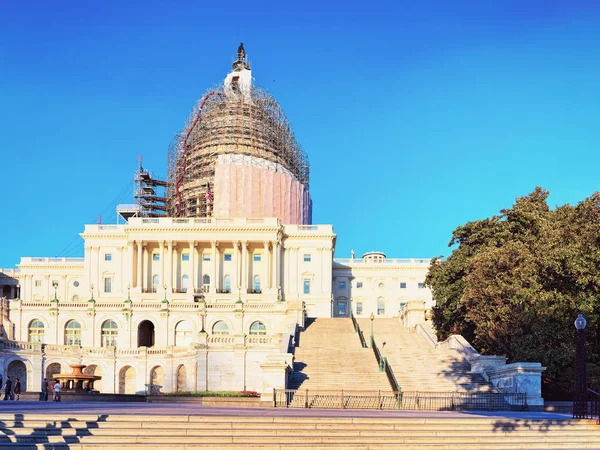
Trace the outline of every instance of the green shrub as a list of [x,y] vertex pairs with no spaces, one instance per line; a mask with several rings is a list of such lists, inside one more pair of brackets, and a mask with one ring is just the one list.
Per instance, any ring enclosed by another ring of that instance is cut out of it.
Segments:
[[177,397],[260,397],[259,393],[255,391],[198,391],[194,392],[181,392],[165,394],[166,396]]

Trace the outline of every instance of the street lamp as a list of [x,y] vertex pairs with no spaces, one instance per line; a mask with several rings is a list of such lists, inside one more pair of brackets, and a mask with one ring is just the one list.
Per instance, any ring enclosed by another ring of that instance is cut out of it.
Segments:
[[52,302],[58,302],[57,295],[57,291],[58,283],[54,282],[53,283],[53,287],[55,292],[54,299],[53,298]]
[[91,297],[90,301],[93,302],[94,302],[93,291],[94,293],[94,286],[93,282],[90,286],[91,293]]
[[240,285],[238,285],[238,301],[237,299],[236,303],[243,303],[241,299],[241,292],[242,286]]
[[129,283],[127,287],[128,292],[128,296],[126,300],[125,299],[125,303],[131,303],[130,294],[130,290],[131,286]]
[[373,346],[374,340],[373,323],[374,319],[374,315],[372,312],[370,316],[371,326],[371,332],[370,336],[371,340],[371,349]]
[[163,298],[162,303],[168,303],[167,296],[167,284],[164,284],[163,286],[165,294],[164,295],[164,300]]
[[586,361],[585,334],[585,329],[587,322],[583,315],[580,313],[574,323],[576,330],[577,328],[576,347],[575,385],[574,389],[573,412],[573,418],[581,419],[587,417],[588,404],[587,399]]

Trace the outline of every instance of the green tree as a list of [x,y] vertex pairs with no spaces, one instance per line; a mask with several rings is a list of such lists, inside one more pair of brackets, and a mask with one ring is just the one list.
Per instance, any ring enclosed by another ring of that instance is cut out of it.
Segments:
[[481,352],[507,355],[509,361],[538,361],[547,367],[546,376],[549,397],[568,395],[572,381],[574,354],[574,319],[580,311],[588,318],[588,348],[590,385],[600,385],[599,349],[600,339],[599,307],[600,281],[600,194],[596,193],[575,206],[565,205],[552,210],[547,205],[548,192],[539,187],[527,196],[518,198],[512,208],[503,210],[497,216],[468,223],[454,230],[449,246],[454,248],[448,259],[436,258],[425,281],[431,287],[435,303],[433,319],[439,334],[447,334],[452,326],[458,326],[466,338]]

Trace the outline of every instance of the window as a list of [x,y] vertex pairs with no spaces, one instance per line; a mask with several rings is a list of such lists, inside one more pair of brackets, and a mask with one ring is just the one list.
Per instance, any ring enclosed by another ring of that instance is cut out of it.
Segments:
[[418,284],[418,289],[422,289],[424,288],[424,284],[425,283],[421,282],[419,283]]
[[109,293],[111,292],[112,284],[112,278],[108,277],[107,277],[105,278],[104,279],[104,291],[105,293]]
[[66,324],[65,331],[65,345],[81,345],[81,326],[79,322],[75,320],[71,320]]
[[189,276],[187,275],[183,275],[181,284],[182,288],[181,289],[183,293],[187,293],[189,282]]
[[223,321],[219,321],[214,324],[214,325],[212,329],[212,334],[219,335],[228,335],[229,333],[229,329],[228,325],[224,322]]
[[266,335],[266,327],[262,322],[258,321],[256,321],[250,326],[250,330],[249,334],[252,335]]
[[156,273],[153,277],[153,287],[152,285],[153,292],[158,292],[159,284],[159,275],[157,274]]
[[210,285],[210,276],[206,274],[203,277],[203,284],[206,285]]
[[363,286],[363,282],[357,282],[356,285],[357,288],[362,288]]
[[346,282],[344,281],[340,281],[339,284],[339,289],[345,289],[346,287]]
[[304,254],[303,259],[304,262],[310,262],[311,260],[311,255],[309,254]]
[[189,253],[182,253],[182,261],[189,261],[189,255],[190,257]]
[[384,315],[385,313],[385,299],[381,297],[377,300],[377,315]]
[[405,307],[406,303],[404,302],[400,302],[399,305],[399,311],[400,311]]
[[29,326],[28,334],[29,334],[28,338],[28,342],[33,343],[44,343],[44,336],[45,332],[44,325],[40,320],[36,319],[31,322]]
[[358,315],[362,315],[363,309],[363,303],[361,302],[357,302],[356,305],[356,314]]
[[232,259],[232,255],[228,253],[226,254],[224,254],[224,261],[231,261]]
[[116,322],[112,320],[107,320],[102,324],[101,331],[101,343],[102,347],[110,347],[108,346],[116,347],[118,331],[118,326]]
[[224,289],[226,293],[230,293],[231,291],[231,278],[229,275],[225,275],[224,280]]
[[255,253],[253,256],[253,261],[258,262],[262,261],[261,260],[261,254]]
[[209,253],[203,253],[203,261],[210,261],[211,259],[211,254]]
[[177,325],[175,331],[175,346],[185,346],[189,345],[192,341],[192,331],[193,325],[188,321],[180,321]]
[[78,281],[74,281],[73,284],[74,287],[78,287],[79,286],[79,282]]
[[153,253],[152,256],[153,261],[160,261],[160,254],[158,253]]
[[254,292],[258,293],[261,290],[260,277],[259,275],[255,275],[253,279],[253,288]]
[[112,261],[112,254],[108,253],[107,252],[104,256],[104,260],[107,261]]
[[42,280],[35,280],[35,287],[41,287],[42,285]]
[[379,290],[380,289],[384,289],[385,287],[384,283],[380,282],[378,285]]
[[401,282],[400,284],[400,288],[402,289],[406,289],[407,285],[406,282]]
[[306,279],[303,282],[303,293],[306,294],[310,294],[310,280]]

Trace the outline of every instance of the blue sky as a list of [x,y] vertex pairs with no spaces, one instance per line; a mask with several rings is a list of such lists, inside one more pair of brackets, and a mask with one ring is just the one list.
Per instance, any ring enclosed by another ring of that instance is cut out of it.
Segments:
[[22,256],[81,256],[83,223],[115,221],[115,202],[127,203],[139,153],[155,175],[166,176],[167,146],[204,90],[225,78],[239,42],[244,41],[256,82],[269,90],[282,105],[311,161],[311,186],[315,223],[332,223],[338,236],[336,258],[373,250],[385,251],[389,257],[425,257],[450,254],[447,245],[455,226],[496,213],[540,185],[550,190],[550,206],[577,202],[598,190],[600,91],[600,3],[570,1],[304,2],[165,2],[149,1],[0,2],[0,166],[3,206],[0,218],[0,267],[14,267]]

